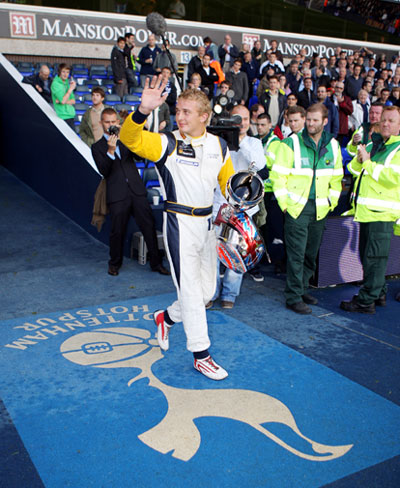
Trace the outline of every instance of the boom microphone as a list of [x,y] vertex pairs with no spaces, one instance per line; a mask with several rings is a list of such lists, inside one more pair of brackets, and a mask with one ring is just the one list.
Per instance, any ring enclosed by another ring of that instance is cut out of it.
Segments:
[[162,37],[165,35],[167,27],[166,21],[162,15],[156,12],[153,12],[146,16],[146,25],[149,30],[154,34],[158,36]]

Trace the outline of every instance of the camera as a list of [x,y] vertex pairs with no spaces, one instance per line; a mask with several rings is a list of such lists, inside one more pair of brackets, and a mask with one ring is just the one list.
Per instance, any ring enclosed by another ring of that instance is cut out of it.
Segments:
[[211,125],[207,127],[207,131],[215,135],[222,137],[228,144],[229,149],[233,151],[238,151],[239,147],[239,126],[241,123],[241,117],[237,114],[230,116],[230,111],[234,106],[233,98],[234,93],[231,89],[225,94],[220,94],[215,100]]
[[109,135],[118,135],[120,130],[121,129],[117,126],[113,125],[109,127],[108,131]]

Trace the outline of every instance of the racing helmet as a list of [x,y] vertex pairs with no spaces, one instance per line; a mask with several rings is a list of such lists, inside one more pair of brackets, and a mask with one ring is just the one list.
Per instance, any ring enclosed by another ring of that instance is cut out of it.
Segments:
[[214,223],[222,226],[220,234],[217,240],[217,254],[220,261],[228,268],[240,274],[244,273],[254,267],[261,259],[265,250],[265,246],[262,238],[256,226],[250,217],[244,212],[235,212],[229,205],[225,204],[221,208]]

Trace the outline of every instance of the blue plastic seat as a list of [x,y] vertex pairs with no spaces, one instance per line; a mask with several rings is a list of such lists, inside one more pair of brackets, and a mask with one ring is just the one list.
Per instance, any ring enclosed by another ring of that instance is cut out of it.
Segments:
[[121,104],[122,102],[121,98],[119,95],[115,94],[107,94],[105,98],[105,104],[108,105],[112,106],[114,105]]

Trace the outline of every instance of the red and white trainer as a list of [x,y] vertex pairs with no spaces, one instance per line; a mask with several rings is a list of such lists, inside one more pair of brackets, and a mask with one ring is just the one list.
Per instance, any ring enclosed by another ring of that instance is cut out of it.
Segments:
[[165,321],[165,315],[163,310],[159,310],[154,313],[154,321],[157,326],[157,337],[158,343],[161,349],[165,351],[169,349],[169,329],[173,326],[169,326]]
[[220,366],[216,363],[214,361],[210,355],[203,359],[194,359],[194,368],[209,378],[215,380],[220,380],[225,379],[228,375],[227,371]]

